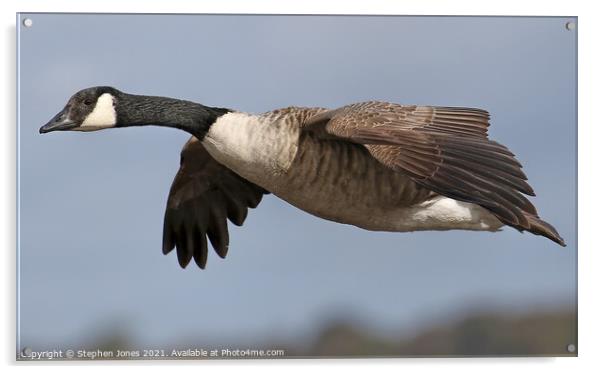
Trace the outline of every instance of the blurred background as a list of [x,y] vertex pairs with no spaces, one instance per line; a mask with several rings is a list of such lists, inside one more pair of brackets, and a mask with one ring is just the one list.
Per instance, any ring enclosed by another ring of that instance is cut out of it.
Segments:
[[[574,355],[566,347],[577,344],[576,231],[576,31],[565,26],[575,18],[489,17],[294,16],[20,14],[18,28],[19,140],[19,194],[18,349],[168,349],[177,348],[284,349],[289,356]],[[211,252],[206,271],[192,266],[180,270],[175,254],[161,255],[163,215],[168,190],[179,165],[179,151],[189,135],[172,129],[146,127],[87,133],[56,133],[40,136],[37,129],[58,112],[77,89],[106,84],[130,93],[168,96],[250,112],[262,112],[289,105],[334,107],[365,100],[381,100],[409,104],[479,107],[491,112],[490,138],[507,145],[517,156],[538,196],[533,200],[543,218],[555,226],[568,244],[565,249],[546,239],[507,228],[498,233],[460,232],[378,233],[317,219],[268,194],[241,228],[230,225],[230,251],[224,261]],[[31,27],[21,26],[25,18],[32,19]]]

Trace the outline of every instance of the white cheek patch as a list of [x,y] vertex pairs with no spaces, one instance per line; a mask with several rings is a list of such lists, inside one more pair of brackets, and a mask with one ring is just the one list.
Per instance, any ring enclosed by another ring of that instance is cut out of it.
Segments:
[[85,119],[81,124],[80,129],[85,130],[86,128],[93,129],[98,129],[114,127],[116,123],[116,112],[114,106],[114,100],[112,95],[108,93],[104,93],[98,98],[94,109]]

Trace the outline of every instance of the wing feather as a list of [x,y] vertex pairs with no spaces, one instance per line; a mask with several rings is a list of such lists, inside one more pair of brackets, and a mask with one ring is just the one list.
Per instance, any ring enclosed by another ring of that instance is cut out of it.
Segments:
[[197,139],[193,136],[182,149],[180,168],[175,177],[170,190],[165,213],[163,237],[163,253],[167,254],[176,248],[178,261],[181,267],[185,268],[193,258],[199,268],[205,268],[208,255],[207,237],[219,256],[224,258],[228,252],[229,238],[227,219],[239,227],[244,223],[249,208],[255,208],[267,191],[239,176],[213,159]]
[[562,245],[564,241],[553,227],[539,218],[535,207],[524,195],[534,195],[520,164],[512,152],[502,145],[488,139],[489,115],[486,111],[474,108],[417,106],[409,106],[380,102],[364,102],[317,114],[304,124],[304,129],[318,133],[322,132],[344,140],[360,144],[367,148],[373,157],[390,168],[405,173],[419,184],[447,197],[484,206],[504,223],[521,231],[525,230],[545,236]]

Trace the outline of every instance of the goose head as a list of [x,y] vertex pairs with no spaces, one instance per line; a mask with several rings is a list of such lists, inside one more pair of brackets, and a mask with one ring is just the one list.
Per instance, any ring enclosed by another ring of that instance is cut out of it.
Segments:
[[68,101],[64,108],[47,123],[38,130],[41,134],[56,131],[95,131],[109,128],[152,125],[170,127],[186,131],[202,140],[207,133],[210,126],[221,116],[231,111],[225,108],[210,107],[190,101],[156,96],[135,95],[122,92],[112,87],[104,86],[85,88],[74,94]]
[[110,87],[92,87],[81,90],[73,95],[68,101],[64,108],[57,114],[46,124],[39,129],[40,133],[46,133],[54,131],[94,131],[114,127],[118,124],[117,118],[116,103],[119,97],[122,93],[117,89]]

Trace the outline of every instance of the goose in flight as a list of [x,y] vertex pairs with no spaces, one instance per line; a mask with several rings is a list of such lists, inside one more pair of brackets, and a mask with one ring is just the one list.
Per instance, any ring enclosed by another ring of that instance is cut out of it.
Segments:
[[504,225],[546,237],[563,246],[564,242],[554,227],[540,218],[534,206],[524,195],[535,196],[518,161],[505,146],[488,139],[489,114],[483,110],[470,108],[403,105],[373,101],[348,105],[337,109],[290,107],[256,115],[170,98],[127,94],[111,87],[93,87],[79,91],[71,97],[62,111],[40,128],[40,134],[55,131],[94,131],[109,128],[150,125],[171,127],[185,131],[192,135],[181,152],[181,163],[170,190],[164,220],[163,251],[166,255],[175,248],[180,266],[185,268],[193,258],[199,268],[205,268],[208,254],[207,238],[220,257],[226,257],[229,243],[227,220],[238,226],[243,224],[249,208],[256,208],[264,194],[271,193],[300,209],[321,218],[374,231],[407,232],[425,230],[453,230],[497,231]]

